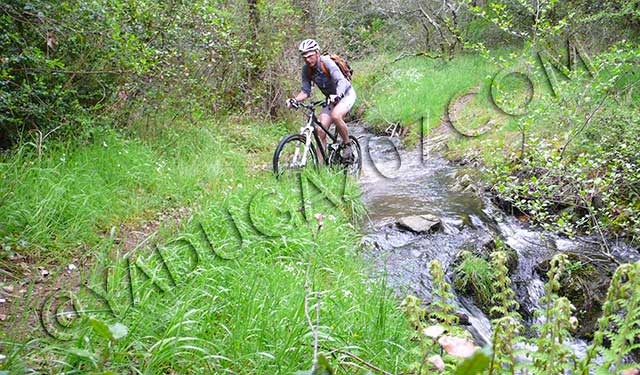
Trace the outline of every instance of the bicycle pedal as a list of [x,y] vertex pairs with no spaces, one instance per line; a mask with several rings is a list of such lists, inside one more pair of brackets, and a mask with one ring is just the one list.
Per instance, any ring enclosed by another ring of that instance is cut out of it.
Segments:
[[342,162],[346,165],[350,165],[354,163],[355,161],[355,157],[354,159],[353,155],[347,158],[341,157]]

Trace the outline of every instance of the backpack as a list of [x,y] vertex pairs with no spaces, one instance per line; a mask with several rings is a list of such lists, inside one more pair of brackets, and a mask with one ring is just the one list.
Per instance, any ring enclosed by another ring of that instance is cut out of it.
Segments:
[[[344,58],[336,54],[330,54],[329,57],[334,61],[341,71],[342,73],[349,82],[351,82],[353,74],[354,74],[353,70]],[[320,60],[321,68],[325,75],[329,76],[329,72],[321,58]],[[307,78],[311,79],[312,72],[312,68],[308,65],[307,74]]]

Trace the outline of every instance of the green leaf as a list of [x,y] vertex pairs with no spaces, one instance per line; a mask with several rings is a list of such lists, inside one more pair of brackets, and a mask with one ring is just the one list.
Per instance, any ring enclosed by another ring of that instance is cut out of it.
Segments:
[[120,339],[124,337],[128,334],[128,327],[120,323],[116,323],[114,324],[109,326],[109,330],[112,335],[112,337],[116,340]]
[[69,352],[74,355],[83,359],[86,359],[96,363],[97,359],[97,358],[95,354],[85,349],[75,348],[76,347],[72,347],[68,349]]
[[102,321],[92,317],[90,317],[89,320],[91,326],[96,333],[101,336],[109,340],[114,341],[115,339],[107,324]]
[[478,374],[482,372],[487,369],[490,363],[491,357],[491,352],[490,348],[484,348],[475,352],[471,357],[467,358],[456,367],[455,375],[473,375]]
[[312,375],[332,375],[335,373],[334,372],[327,359],[324,355],[325,354],[319,354],[316,367],[311,374]]

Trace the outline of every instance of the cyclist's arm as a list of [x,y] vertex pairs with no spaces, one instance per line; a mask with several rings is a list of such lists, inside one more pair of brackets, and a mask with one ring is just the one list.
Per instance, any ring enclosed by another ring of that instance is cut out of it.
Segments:
[[302,68],[301,75],[301,92],[296,96],[296,100],[301,101],[305,100],[311,96],[311,92],[312,84],[310,79],[307,74],[308,72],[308,68],[307,64],[304,64]]
[[295,100],[300,102],[305,100],[310,97],[309,96],[309,95],[303,91],[302,91],[295,96]]
[[336,87],[336,95],[345,95],[346,91],[351,87],[351,83],[347,80],[340,69],[334,61],[327,57],[324,61],[326,67],[332,79],[335,83]]

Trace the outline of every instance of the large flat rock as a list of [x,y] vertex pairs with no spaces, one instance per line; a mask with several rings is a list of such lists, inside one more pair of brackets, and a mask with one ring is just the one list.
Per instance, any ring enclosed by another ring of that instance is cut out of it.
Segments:
[[397,221],[398,226],[416,233],[425,233],[437,230],[440,228],[441,224],[440,219],[434,215],[427,214],[423,215],[408,216],[401,218]]

